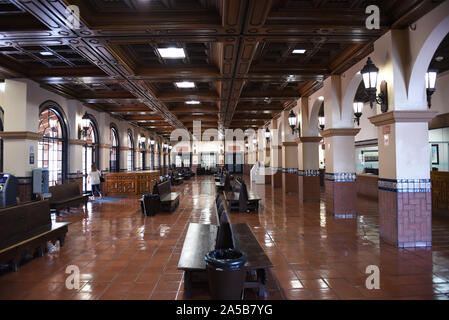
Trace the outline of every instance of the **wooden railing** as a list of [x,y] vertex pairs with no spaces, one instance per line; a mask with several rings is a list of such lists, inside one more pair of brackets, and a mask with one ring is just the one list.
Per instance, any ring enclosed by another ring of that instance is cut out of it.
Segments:
[[432,193],[432,208],[433,212],[440,213],[445,213],[445,214],[449,213],[449,172],[441,172],[431,171]]
[[153,187],[158,180],[160,174],[158,170],[153,171],[130,172],[116,173],[109,173],[105,175],[106,193],[108,195],[138,195],[142,194],[151,193]]

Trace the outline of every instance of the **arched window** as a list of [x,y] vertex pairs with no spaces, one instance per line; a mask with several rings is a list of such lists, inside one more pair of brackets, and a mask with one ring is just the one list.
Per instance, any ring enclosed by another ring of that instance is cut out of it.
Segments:
[[67,173],[67,129],[61,113],[56,105],[46,103],[42,109],[39,118],[39,133],[43,135],[43,139],[38,144],[38,167],[49,169],[49,182],[50,186],[58,184],[62,184],[65,180]]
[[141,136],[142,143],[141,141],[140,146],[140,150],[141,148],[140,156],[141,170],[145,170],[146,165],[145,161],[146,149],[146,138],[145,136]]
[[156,165],[156,170],[160,170],[161,168],[161,152],[159,143],[156,143],[156,150],[157,154]]
[[111,126],[110,131],[110,139],[111,143],[110,156],[110,171],[113,172],[119,172],[120,170],[119,155],[119,148],[120,148],[118,136],[118,131],[115,126]]
[[155,170],[155,142],[151,137],[150,140],[150,146],[151,150],[150,159],[150,168],[151,170]]
[[82,137],[85,142],[83,146],[83,160],[82,158],[83,166],[83,188],[84,192],[92,191],[91,185],[87,178],[89,173],[91,169],[92,164],[95,164],[98,169],[99,159],[99,148],[98,132],[95,120],[91,115],[86,114],[87,120],[89,125],[87,131],[83,132],[83,137]]
[[135,151],[134,142],[133,136],[131,131],[128,131],[128,148],[129,148],[127,156],[127,170],[129,171],[133,171],[135,167],[134,160],[134,155]]

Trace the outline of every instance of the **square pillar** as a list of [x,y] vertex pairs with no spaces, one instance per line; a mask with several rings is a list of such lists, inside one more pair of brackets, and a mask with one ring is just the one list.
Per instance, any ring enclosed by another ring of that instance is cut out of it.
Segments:
[[437,113],[432,111],[393,111],[370,118],[371,122],[378,127],[379,147],[379,224],[381,240],[398,248],[428,247],[432,246],[432,208],[430,170],[430,151],[429,144],[428,123]]
[[329,129],[322,132],[325,141],[326,149],[326,163],[325,186],[325,194],[326,210],[328,214],[331,214],[338,218],[355,218],[357,215],[357,200],[356,177],[355,154],[354,138],[361,129],[347,128],[337,128],[335,129]]
[[298,175],[297,162],[298,164],[297,143],[295,142],[282,142],[282,156],[283,162],[282,177],[282,181],[283,191],[286,193],[299,193]]
[[297,139],[298,147],[298,170],[299,198],[301,202],[319,202],[321,190],[320,182],[319,159],[319,144],[323,137],[301,137]]
[[270,155],[271,157],[271,163],[270,163],[272,174],[271,182],[272,188],[282,188],[283,184],[283,180],[282,175],[283,177],[282,168],[282,147],[278,146],[272,146]]

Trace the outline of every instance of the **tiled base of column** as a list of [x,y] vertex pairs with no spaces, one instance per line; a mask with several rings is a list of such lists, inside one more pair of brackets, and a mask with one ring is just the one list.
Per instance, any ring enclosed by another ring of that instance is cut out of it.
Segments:
[[299,187],[299,197],[300,201],[305,202],[319,202],[320,200],[320,177],[318,176],[299,176],[299,181],[298,179]]
[[281,169],[278,169],[272,176],[271,182],[272,188],[282,188],[283,186],[283,182],[282,173]]
[[381,240],[400,248],[415,247],[428,247],[432,245],[432,236],[431,219],[432,209],[431,192],[399,192],[383,190],[379,190],[379,223]]
[[282,174],[282,179],[283,189],[285,193],[297,193],[299,192],[298,175],[295,169],[294,168],[292,173],[284,172]]
[[325,192],[326,212],[333,215],[338,218],[353,218],[357,217],[357,199],[356,182],[338,182],[326,180],[325,183]]

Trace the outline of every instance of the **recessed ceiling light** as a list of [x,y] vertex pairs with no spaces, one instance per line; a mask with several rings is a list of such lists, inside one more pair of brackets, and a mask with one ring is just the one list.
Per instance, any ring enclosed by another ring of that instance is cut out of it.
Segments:
[[434,59],[438,62],[440,62],[444,60],[444,57],[442,56],[438,56]]
[[47,51],[44,51],[40,52],[40,55],[45,56],[51,56],[54,54],[51,52]]
[[178,88],[194,88],[195,86],[194,82],[182,81],[184,82],[177,82],[175,83]]
[[185,52],[183,48],[157,48],[158,51],[162,58],[169,59],[179,59],[184,58],[186,57]]
[[192,100],[190,101],[186,101],[185,103],[189,105],[199,105],[200,103],[200,101]]
[[305,54],[306,52],[306,50],[304,49],[295,49],[291,52],[294,54]]

